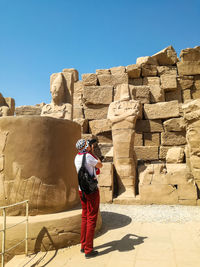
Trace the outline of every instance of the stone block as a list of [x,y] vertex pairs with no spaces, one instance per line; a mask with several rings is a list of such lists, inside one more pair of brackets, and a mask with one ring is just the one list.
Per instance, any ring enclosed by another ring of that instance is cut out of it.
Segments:
[[84,133],[88,133],[88,120],[86,119],[81,118],[77,118],[72,120],[77,123],[81,126],[81,132]]
[[200,75],[196,75],[194,78],[194,87],[196,90],[200,90]]
[[110,68],[110,70],[111,74],[115,74],[119,75],[124,74],[126,70],[124,66],[117,66],[119,67],[114,67]]
[[159,86],[160,84],[160,78],[158,77],[144,77],[143,80],[143,85],[149,85],[147,86],[151,85],[155,85]]
[[158,133],[144,133],[144,145],[147,146],[159,146],[160,144],[160,134]]
[[136,125],[136,131],[141,133],[144,132],[163,132],[163,128],[162,121],[160,120],[137,120]]
[[150,65],[157,65],[157,61],[153,58],[149,56],[144,56],[146,57],[141,57],[137,58],[136,63],[138,66],[145,65],[143,64]]
[[85,118],[89,120],[94,120],[107,119],[108,107],[108,105],[89,105],[91,106],[86,106],[84,109]]
[[79,74],[77,70],[73,68],[68,68],[70,69],[63,69],[62,72],[65,73],[65,72],[72,73],[74,82],[77,82],[79,79]]
[[163,125],[165,130],[165,131],[170,132],[177,132],[185,130],[186,126],[185,122],[183,117],[179,118],[174,118],[164,121]]
[[157,66],[158,74],[159,76],[164,75],[177,75],[177,68],[174,66]]
[[139,193],[141,197],[141,202],[144,204],[177,204],[178,202],[178,198],[177,191],[175,187],[171,185],[163,184],[157,185],[159,184],[152,184],[148,185],[144,184],[145,185],[139,185]]
[[113,188],[113,164],[109,162],[105,162],[107,163],[103,163],[103,167],[101,168],[100,173],[98,176],[98,184],[100,187],[103,186],[105,187],[106,186]]
[[23,106],[19,106],[15,108],[15,110],[16,116],[27,115],[40,115],[41,113],[42,107],[36,106],[31,106],[25,105]]
[[134,144],[134,146],[143,146],[143,135],[140,133],[135,133]]
[[185,132],[164,132],[162,133],[161,134],[161,144],[165,146],[177,146],[186,144]]
[[178,196],[179,200],[183,199],[184,201],[184,199],[197,200],[197,189],[195,184],[193,183],[188,183],[186,184],[182,184],[178,185]]
[[129,82],[127,82],[131,85],[140,86],[138,85],[143,85],[143,79],[141,78],[129,78]]
[[182,95],[183,103],[189,102],[192,98],[191,95],[191,90],[190,89],[186,89],[182,91]]
[[166,156],[166,162],[169,163],[183,163],[184,157],[184,148],[180,147],[173,147],[169,149]]
[[144,114],[146,119],[161,119],[174,117],[178,117],[179,115],[179,108],[178,101],[172,101],[168,102],[161,102],[154,104],[144,104]]
[[179,89],[177,89],[172,91],[168,91],[166,92],[165,90],[165,101],[167,101],[167,102],[176,100],[180,103],[182,103],[182,91]]
[[151,85],[149,86],[150,88],[150,102],[152,103],[163,102],[165,101],[165,97],[164,90],[160,87],[162,86],[155,85]]
[[107,73],[108,74],[104,73],[106,74],[102,73],[104,74],[98,74],[97,76],[100,86],[104,86],[106,85],[113,86],[113,81],[112,77],[113,78],[111,74]]
[[182,90],[189,89],[193,86],[194,82],[194,76],[182,76],[178,78],[177,81],[178,87]]
[[93,73],[90,73],[86,74],[82,74],[82,81],[84,86],[96,86],[97,84],[97,75]]
[[111,74],[110,69],[97,69],[96,72],[97,75],[108,74],[110,74],[110,72]]
[[83,108],[81,107],[75,107],[77,106],[73,107],[73,119],[85,118],[84,117]]
[[113,87],[111,86],[84,86],[83,99],[86,105],[91,104],[95,105],[102,104],[110,104],[113,100]]
[[90,132],[95,135],[99,134],[104,132],[111,131],[111,122],[107,119],[103,119],[101,120],[93,120],[89,122],[89,124]]
[[191,88],[191,93],[192,99],[195,99],[193,100],[198,99],[200,98],[200,90],[196,90],[194,87],[192,90]]
[[4,99],[10,110],[10,115],[14,115],[15,111],[15,100],[13,98],[9,97],[5,97]]
[[186,61],[184,62],[179,62],[177,63],[178,73],[180,76],[189,75],[199,75],[200,73],[200,61]]
[[74,96],[77,95],[84,93],[83,92],[83,82],[82,81],[78,81],[74,83]]
[[109,188],[111,187],[100,187],[100,202],[103,203],[112,203],[113,199],[113,193],[111,189]]
[[158,146],[135,146],[134,149],[136,154],[136,158],[139,160],[157,160],[158,158]]
[[140,67],[136,64],[131,64],[133,65],[128,65],[126,68],[126,72],[128,73],[128,77],[131,78],[135,78],[133,79],[138,78],[139,78],[141,73],[141,67]]
[[160,146],[159,153],[159,159],[163,159],[162,160],[166,159],[167,151],[172,147],[170,146]]
[[181,50],[180,56],[181,60],[181,61],[185,62],[190,61],[200,61],[200,46],[197,46],[193,48],[188,48]]
[[189,169],[186,164],[181,163],[177,164],[178,163],[172,164],[167,163],[166,165],[166,169],[167,171],[165,175],[167,180],[167,183],[173,185],[188,184],[188,183],[190,179],[190,173]]
[[175,90],[177,87],[177,82],[176,75],[172,75],[164,74],[166,75],[162,75],[160,76],[161,82],[161,86],[163,89],[164,90]]
[[112,82],[114,87],[115,87],[119,84],[128,84],[129,80],[128,75],[127,73],[124,73],[120,74],[112,74]]
[[156,76],[157,74],[157,66],[155,65],[143,65],[142,68],[142,75],[143,77],[150,76]]
[[111,147],[109,151],[105,154],[104,158],[104,162],[113,162],[113,147]]
[[150,88],[147,86],[137,86],[129,85],[131,97],[132,99],[137,100],[141,102],[141,104],[149,103],[150,101],[150,97],[149,92]]
[[104,132],[97,135],[97,138],[98,142],[103,143],[112,143],[112,132],[110,131],[108,132]]
[[178,202],[179,205],[190,206],[196,206],[197,205],[197,201],[199,200],[188,199],[185,199],[183,200],[179,199]]
[[159,65],[172,65],[176,64],[178,60],[176,52],[172,46],[168,46],[170,47],[167,47],[157,53],[152,56],[153,59],[157,59],[155,60],[157,61]]
[[100,156],[102,157],[106,157],[104,156],[108,154],[106,153],[110,153],[109,152],[113,146],[113,144],[111,143],[98,143],[98,147],[100,151]]

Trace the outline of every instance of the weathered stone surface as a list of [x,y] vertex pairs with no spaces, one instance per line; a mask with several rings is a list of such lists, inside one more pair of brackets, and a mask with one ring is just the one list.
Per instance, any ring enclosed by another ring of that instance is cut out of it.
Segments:
[[103,74],[105,73],[101,74],[98,74],[97,76],[100,86],[104,86],[106,85],[113,86],[113,76],[109,73],[105,74],[107,73]]
[[98,147],[100,151],[100,154],[98,155],[97,156],[101,158],[101,157],[105,157],[109,152],[113,146],[113,144],[111,143],[98,143]]
[[168,120],[163,123],[165,131],[172,132],[176,132],[185,130],[186,126],[185,122],[183,117],[179,118],[173,118]]
[[15,111],[16,115],[16,116],[25,115],[40,115],[41,113],[42,108],[37,106],[27,106],[23,105],[25,106],[20,106],[16,107]]
[[174,148],[170,148],[167,153],[166,158],[166,162],[169,163],[182,163],[184,159],[184,149],[181,147],[172,147]]
[[160,134],[158,133],[144,133],[144,145],[147,146],[159,146],[160,144]]
[[159,87],[160,83],[160,78],[158,77],[144,77],[143,80],[143,85],[149,85],[147,86],[154,85],[158,85]]
[[172,101],[176,100],[180,103],[182,103],[182,92],[178,87],[178,89],[171,91],[166,91],[165,94],[165,101]]
[[128,84],[129,83],[131,85],[136,85],[134,86],[143,85],[143,79],[141,78],[129,78]]
[[85,118],[84,117],[83,108],[81,107],[73,107],[73,119]]
[[90,73],[86,74],[82,74],[82,81],[84,86],[96,86],[97,84],[97,75],[93,73]]
[[96,72],[97,75],[108,74],[110,74],[110,72],[111,74],[110,69],[97,69]]
[[155,65],[143,65],[142,68],[142,75],[143,77],[150,76],[156,76],[157,74],[157,66]]
[[182,184],[178,185],[178,198],[181,199],[186,199],[197,200],[197,189],[194,183],[190,182],[192,183],[184,184]]
[[103,143],[112,143],[112,135],[111,131],[107,132],[104,132],[97,135],[97,138],[98,142]]
[[135,146],[134,149],[136,154],[136,158],[141,160],[157,160],[158,158],[158,146]]
[[176,75],[172,75],[164,74],[166,75],[161,75],[160,80],[161,78],[161,87],[165,90],[175,90],[177,88],[177,84]]
[[103,203],[112,203],[113,199],[113,193],[111,188],[109,187],[100,187],[100,202]]
[[136,63],[138,66],[145,65],[143,64],[150,65],[157,65],[157,60],[156,60],[153,58],[149,56],[144,56],[146,57],[141,57],[137,58]]
[[183,103],[187,103],[188,102],[192,99],[191,94],[191,90],[190,89],[186,89],[182,91],[182,95]]
[[107,163],[103,163],[103,168],[102,166],[101,171],[98,177],[98,184],[100,187],[103,186],[107,186],[111,187],[112,190],[113,186],[113,164],[109,162],[105,162]]
[[200,73],[200,61],[186,61],[184,62],[179,62],[177,63],[178,73],[180,76],[189,75],[199,75]]
[[82,81],[78,81],[74,83],[74,96],[77,95],[84,93],[83,92],[83,82]]
[[[3,153],[5,158],[3,174],[4,174],[4,196],[0,202],[1,206],[24,200],[29,198],[29,214],[34,215],[40,213],[46,213],[57,212],[69,209],[79,202],[77,176],[74,164],[74,158],[77,152],[75,148],[76,141],[80,138],[80,126],[71,121],[38,116],[25,116],[15,117],[11,116],[0,119],[0,128],[1,132],[8,132],[9,138],[6,138],[5,148]],[[14,209],[15,215],[21,214],[21,207],[16,206]],[[11,186],[11,190],[7,189]]]
[[159,159],[166,159],[167,151],[172,147],[170,146],[160,146],[159,153]]
[[155,85],[151,85],[149,86],[150,88],[150,102],[152,103],[163,102],[165,101],[165,97],[164,90],[160,87],[162,86]]
[[194,82],[194,76],[182,76],[177,79],[178,87],[182,89],[182,90],[189,89],[193,86]]
[[200,99],[195,99],[197,100],[194,100],[188,103],[182,105],[184,113],[184,119],[188,120],[189,121],[190,121],[194,119],[199,119],[200,117]]
[[180,56],[181,60],[181,61],[185,62],[190,61],[200,61],[200,46],[197,46],[193,48],[188,48],[181,50]]
[[72,73],[73,74],[73,78],[74,82],[77,82],[79,79],[79,74],[77,70],[73,68],[68,68],[70,69],[63,69],[62,72],[64,73],[68,72],[66,73]]
[[111,74],[115,74],[119,75],[124,74],[126,70],[124,66],[117,66],[119,67],[114,67],[110,68],[110,70]]
[[113,98],[113,87],[111,86],[84,86],[83,99],[86,105],[91,104],[95,105],[102,104],[109,104],[112,102]]
[[87,105],[89,106],[85,106],[84,110],[85,118],[89,120],[96,120],[105,119],[107,118],[108,108],[110,106],[106,105],[89,105],[91,106]]
[[109,151],[105,154],[104,158],[104,162],[113,162],[113,146],[112,146]]
[[157,66],[158,74],[159,76],[164,75],[177,75],[177,68],[174,66]]
[[161,133],[161,144],[167,146],[171,146],[182,145],[186,144],[185,132],[165,132]]
[[168,102],[162,102],[154,104],[144,104],[144,114],[146,119],[161,119],[173,117],[178,117],[179,115],[179,108],[178,101],[172,101]]
[[128,73],[128,77],[131,78],[139,78],[141,73],[141,67],[140,67],[136,64],[131,64],[133,65],[128,65],[126,68],[126,72]]
[[139,133],[146,132],[163,132],[163,128],[162,121],[160,120],[137,120],[136,123],[136,132],[141,132]]
[[1,93],[0,94],[0,106],[5,106],[6,104],[6,103],[5,99]]
[[194,87],[192,90],[191,88],[191,93],[192,99],[195,99],[193,100],[198,99],[200,98],[200,90],[196,90]]
[[123,73],[121,74],[104,74],[98,75],[98,79],[101,86],[108,85],[113,86],[117,86],[118,84],[127,83],[128,85],[128,75],[127,73]]
[[139,185],[139,193],[141,196],[141,200],[143,204],[177,204],[178,202],[178,197],[176,188],[175,188],[171,185],[164,184],[160,184],[159,186],[156,184],[152,184],[148,185]]
[[187,184],[191,179],[190,171],[189,170],[186,164],[182,163],[177,163],[175,164],[169,163],[166,164],[166,169],[167,171],[165,175],[167,179],[167,183],[173,185]]
[[150,97],[149,93],[150,89],[148,86],[137,86],[129,85],[130,90],[130,94],[132,99],[140,101],[141,104],[145,104],[150,102]]
[[177,63],[177,61],[178,61],[176,52],[172,46],[168,46],[170,47],[165,48],[152,56],[152,58],[156,60],[157,61],[159,65],[173,65]]
[[6,103],[8,106],[10,110],[10,115],[14,115],[15,111],[15,100],[13,98],[9,97],[6,97],[4,98]]
[[135,146],[143,146],[143,135],[140,133],[135,133],[134,147]]
[[81,127],[81,132],[84,133],[88,133],[88,120],[87,119],[79,118],[77,119],[73,119],[74,122],[78,123]]
[[[200,75],[196,75],[194,78],[194,87],[196,90],[200,90]],[[6,99],[6,98],[5,97],[5,99]]]
[[101,120],[94,120],[89,122],[89,124],[90,132],[95,135],[99,134],[104,132],[111,131],[111,122],[107,119],[103,119]]
[[54,117],[52,118],[64,119],[71,120],[72,118],[72,105],[70,103],[66,103],[61,105],[56,105],[53,103],[49,104],[47,104],[43,107],[41,112],[41,116]]

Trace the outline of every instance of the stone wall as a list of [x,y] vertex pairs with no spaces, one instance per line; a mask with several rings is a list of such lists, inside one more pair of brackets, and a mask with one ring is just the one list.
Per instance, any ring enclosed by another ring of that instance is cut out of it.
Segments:
[[[193,197],[191,203],[191,196],[186,194],[184,197],[179,194],[183,185],[178,185],[179,183],[171,184],[165,181],[165,184],[172,185],[176,195],[175,199],[168,191],[169,189],[161,183],[157,183],[155,187],[159,191],[162,187],[163,202],[159,194],[153,200],[150,196],[156,195],[155,191],[150,188],[151,183],[143,185],[141,170],[144,166],[155,166],[155,164],[164,164],[167,173],[166,164],[176,164],[182,169],[185,164],[186,127],[183,115],[182,104],[200,98],[200,47],[190,48],[182,50],[180,56],[180,61],[173,47],[170,46],[152,56],[141,57],[137,59],[136,64],[125,66],[114,67],[109,69],[96,70],[96,73],[82,74],[82,81],[76,81],[74,85],[73,112],[74,121],[78,122],[82,127],[83,137],[90,135],[97,138],[99,145],[99,155],[106,161],[112,162],[112,145],[111,124],[107,119],[107,115],[109,104],[113,101],[118,100],[117,90],[116,89],[119,84],[129,84],[130,91],[134,99],[139,100],[142,105],[142,112],[136,124],[135,150],[138,161],[138,192],[145,203],[172,203],[197,204],[198,200],[197,192],[198,188],[195,183],[192,190]],[[168,195],[168,202],[165,195]],[[112,202],[112,197],[108,200]],[[110,175],[110,169],[107,174]]]

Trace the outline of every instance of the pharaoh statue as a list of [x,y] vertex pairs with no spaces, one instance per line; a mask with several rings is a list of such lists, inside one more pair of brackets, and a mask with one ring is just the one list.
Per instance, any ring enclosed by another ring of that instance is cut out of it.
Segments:
[[55,80],[52,83],[50,87],[50,91],[52,96],[52,100],[50,104],[46,104],[42,109],[41,116],[47,116],[57,118],[61,118],[65,119],[72,120],[72,104],[70,103],[66,103],[66,95],[67,93],[65,89],[64,80],[62,73],[58,73],[56,76]]
[[108,118],[112,124],[113,151],[113,156],[114,164],[118,178],[119,192],[120,195],[126,197],[134,197],[135,195],[136,166],[136,160],[134,152],[134,146],[135,126],[137,118],[139,114],[140,108],[140,102],[131,99],[130,92],[128,84],[122,84],[117,86],[117,93],[119,97],[119,100],[112,102],[109,107],[108,112]]
[[192,174],[194,178],[194,180],[200,190],[200,99],[197,99],[182,105],[183,110],[184,114],[184,118],[186,122],[186,138],[187,142],[186,151],[186,162],[189,167]]

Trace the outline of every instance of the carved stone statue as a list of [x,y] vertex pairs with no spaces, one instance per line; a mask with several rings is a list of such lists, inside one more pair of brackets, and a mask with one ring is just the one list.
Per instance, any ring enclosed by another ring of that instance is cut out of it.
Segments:
[[113,151],[113,157],[114,163],[118,178],[119,190],[119,194],[123,194],[123,196],[131,197],[135,196],[135,189],[136,167],[136,159],[134,153],[134,142],[135,130],[134,130],[137,117],[138,117],[140,106],[139,102],[131,99],[129,88],[128,84],[122,84],[117,87],[117,93],[120,100],[112,102],[109,107],[108,114],[108,118],[112,124]]
[[65,103],[66,96],[65,95],[65,89],[64,84],[63,77],[62,73],[58,73],[58,74],[52,84],[50,89],[52,97],[52,100],[50,104],[45,105],[42,109],[41,116],[47,116],[57,118],[61,118],[65,119],[72,120],[72,105],[69,103]]

